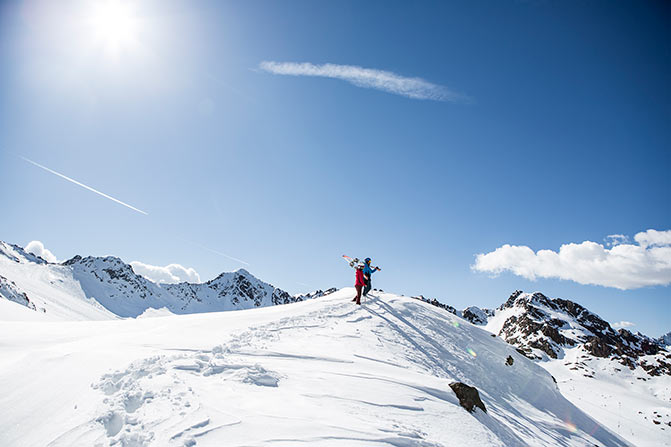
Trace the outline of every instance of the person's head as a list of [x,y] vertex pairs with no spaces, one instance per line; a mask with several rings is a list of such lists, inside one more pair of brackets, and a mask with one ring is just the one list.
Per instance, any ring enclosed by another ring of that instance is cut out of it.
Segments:
[[363,269],[364,265],[363,263],[358,263],[356,267],[358,269]]
[[371,260],[371,258],[366,258],[365,261],[366,264],[370,264]]

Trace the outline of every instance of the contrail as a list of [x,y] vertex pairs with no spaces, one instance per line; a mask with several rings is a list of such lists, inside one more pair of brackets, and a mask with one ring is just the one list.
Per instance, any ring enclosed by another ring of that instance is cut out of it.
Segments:
[[50,169],[42,165],[24,157],[20,156],[23,160],[32,164],[40,168],[58,176],[62,178],[86,189],[102,196],[115,202],[131,209],[144,215],[148,215],[148,213],[132,206],[97,190],[79,182],[60,173]]
[[249,266],[250,264],[244,261],[226,254],[210,248],[197,244],[199,245],[204,249],[213,253],[217,254],[235,261],[243,264]]
[[251,265],[247,262],[224,253],[208,247],[200,243],[181,237],[177,236],[177,238],[188,244],[198,247],[202,249],[216,254],[232,260],[248,266]]

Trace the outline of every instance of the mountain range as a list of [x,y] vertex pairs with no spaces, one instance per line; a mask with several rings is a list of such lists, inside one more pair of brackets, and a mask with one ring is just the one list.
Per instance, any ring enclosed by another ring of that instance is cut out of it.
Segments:
[[[0,290],[7,290],[2,295],[11,300],[25,305],[38,306],[48,315],[54,314],[60,317],[67,317],[69,305],[81,309],[83,303],[89,304],[94,309],[89,317],[95,318],[136,317],[149,309],[163,309],[175,314],[180,314],[237,310],[291,303],[317,297],[332,291],[316,291],[309,294],[292,296],[288,292],[260,280],[244,269],[224,273],[204,283],[157,284],[134,272],[132,266],[113,256],[99,257],[77,255],[61,264],[50,263],[39,257],[27,252],[21,247],[0,241]],[[75,319],[83,316],[69,315]]]

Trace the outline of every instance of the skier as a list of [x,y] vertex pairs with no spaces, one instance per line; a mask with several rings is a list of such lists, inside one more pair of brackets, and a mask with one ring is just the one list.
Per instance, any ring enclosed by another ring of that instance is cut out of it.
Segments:
[[359,305],[362,303],[360,301],[362,293],[362,289],[365,284],[363,271],[364,267],[364,263],[359,263],[356,267],[356,274],[355,287],[357,294],[355,298],[352,301]]
[[377,271],[382,270],[378,267],[371,267],[371,258],[365,258],[365,265],[363,269],[363,273],[365,282],[365,286],[363,290],[363,296],[367,296],[368,292],[372,289],[372,283],[371,278],[373,273]]

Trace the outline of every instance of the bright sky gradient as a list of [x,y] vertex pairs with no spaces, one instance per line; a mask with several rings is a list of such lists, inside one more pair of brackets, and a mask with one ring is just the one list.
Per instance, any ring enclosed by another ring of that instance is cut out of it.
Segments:
[[[339,256],[372,257],[382,268],[373,285],[399,293],[422,294],[456,306],[499,306],[515,288],[575,300],[609,320],[656,337],[671,329],[671,288],[661,285],[617,289],[637,282],[602,280],[613,287],[584,284],[577,271],[564,280],[502,267],[501,258],[489,265],[499,276],[473,270],[477,256],[507,245],[559,251],[563,244],[592,241],[608,250],[625,235],[631,247],[656,262],[661,258],[635,242],[638,232],[671,230],[671,6],[668,2],[502,1],[447,2],[353,1],[152,1],[141,2],[13,1],[0,3],[0,198],[3,208],[0,239],[22,245],[37,239],[61,261],[77,254],[114,255],[146,266],[171,266],[161,275],[207,279],[242,266],[260,278],[292,292],[353,285],[354,275]],[[655,270],[651,284],[664,283],[665,270]]]

